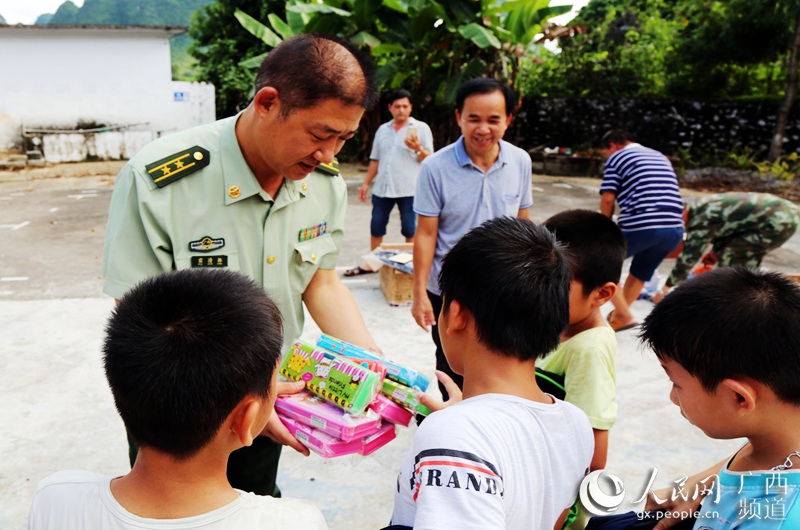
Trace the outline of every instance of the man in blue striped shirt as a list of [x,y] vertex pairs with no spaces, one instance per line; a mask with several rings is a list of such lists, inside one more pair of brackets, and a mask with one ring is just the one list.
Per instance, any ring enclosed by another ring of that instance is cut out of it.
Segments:
[[621,130],[611,130],[603,136],[602,144],[608,157],[600,190],[600,212],[612,218],[615,202],[619,205],[618,223],[626,238],[627,256],[633,258],[623,289],[619,290],[613,300],[615,309],[609,316],[608,321],[616,331],[631,328],[637,324],[629,308],[630,304],[637,299],[645,282],[649,280],[663,259],[680,243],[683,233],[683,205],[678,186],[676,175],[669,160],[661,153],[631,141],[627,133]]

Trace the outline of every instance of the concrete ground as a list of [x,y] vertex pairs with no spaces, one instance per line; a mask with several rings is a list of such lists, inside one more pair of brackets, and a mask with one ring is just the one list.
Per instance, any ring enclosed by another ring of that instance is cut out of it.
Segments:
[[[103,327],[113,302],[101,292],[100,266],[108,205],[117,164],[90,165],[95,175],[79,176],[72,165],[36,173],[0,173],[0,353],[0,491],[0,528],[15,530],[25,527],[28,508],[38,481],[60,469],[87,469],[110,474],[124,474],[128,469],[125,434],[103,376],[100,354]],[[618,376],[619,420],[611,432],[608,472],[624,479],[627,501],[637,500],[657,467],[656,486],[661,487],[680,477],[706,467],[732,453],[741,441],[711,441],[686,422],[668,398],[669,383],[651,352],[639,348],[633,330],[619,333]],[[285,450],[278,479],[285,495],[308,498],[320,506],[333,530],[379,528],[388,523],[392,508],[396,470],[413,437],[414,427],[400,430],[396,440],[369,457],[353,456],[326,460],[314,454],[307,459],[290,450]],[[368,326],[388,357],[434,377],[433,347],[429,336],[415,324],[407,307],[389,307],[379,289],[377,275],[346,280],[361,309]],[[534,220],[541,221],[553,213],[570,208],[598,208],[597,180],[534,176]],[[342,269],[358,264],[368,249],[370,206],[359,202],[356,193],[365,169],[346,165],[343,172],[350,192],[347,233],[340,261]],[[768,256],[763,265],[778,271],[799,270],[800,236],[795,236],[787,245]],[[401,241],[396,213],[391,222],[387,241]],[[650,302],[638,301],[632,309],[641,320],[652,307]],[[320,332],[309,319],[303,337],[314,341]],[[664,279],[673,263],[667,262],[660,269]]]

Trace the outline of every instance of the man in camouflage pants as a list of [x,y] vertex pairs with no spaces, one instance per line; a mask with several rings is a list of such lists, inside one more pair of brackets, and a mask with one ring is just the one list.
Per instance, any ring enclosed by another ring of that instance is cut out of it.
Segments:
[[[687,207],[685,211],[686,235],[682,251],[667,281],[663,292],[683,281],[694,266],[699,261],[706,265],[759,267],[767,252],[779,247],[793,235],[798,225],[798,207],[788,201],[770,194],[745,192],[731,192],[710,195]],[[708,245],[712,246],[711,250],[702,254]]]

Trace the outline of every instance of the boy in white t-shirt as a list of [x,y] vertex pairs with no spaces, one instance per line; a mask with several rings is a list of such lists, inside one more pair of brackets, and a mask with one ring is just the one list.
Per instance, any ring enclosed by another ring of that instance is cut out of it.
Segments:
[[533,376],[536,361],[557,346],[560,334],[568,325],[570,271],[562,248],[544,227],[519,218],[500,217],[490,220],[466,234],[445,257],[439,279],[444,303],[438,321],[443,350],[453,371],[464,376],[463,401],[432,414],[421,424],[398,475],[392,525],[411,527],[417,530],[479,528],[532,530],[550,530],[560,524],[576,497],[580,483],[587,472],[593,450],[592,431],[584,413],[571,404],[551,398],[540,390]]
[[225,270],[186,269],[157,276],[140,283],[123,297],[107,325],[104,352],[105,371],[118,411],[140,450],[134,466],[127,475],[116,477],[80,471],[61,471],[40,482],[29,515],[29,530],[197,528],[219,530],[224,528],[295,529],[327,529],[322,513],[309,502],[260,496],[233,489],[225,476],[230,452],[250,444],[267,427],[277,393],[276,377],[282,341],[282,320],[277,306],[256,283],[242,275]]

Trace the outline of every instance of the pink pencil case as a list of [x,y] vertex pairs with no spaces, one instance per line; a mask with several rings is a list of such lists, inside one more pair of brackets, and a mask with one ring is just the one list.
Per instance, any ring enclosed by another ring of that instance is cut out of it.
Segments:
[[383,419],[392,423],[408,427],[415,414],[394,402],[383,394],[379,394],[370,405],[369,409],[378,414]]
[[277,397],[275,405],[275,409],[283,416],[295,420],[346,442],[361,438],[375,433],[379,430],[381,423],[380,417],[372,414],[366,415],[356,415],[348,414],[340,408],[306,391],[295,394]]
[[278,416],[290,432],[296,438],[304,445],[324,458],[331,458],[351,454],[362,452],[363,439],[358,439],[346,442],[308,426],[302,424],[293,419],[287,418],[279,414]]
[[360,452],[362,455],[366,456],[374,452],[388,443],[396,437],[396,428],[394,424],[390,423],[385,423],[378,432],[370,436],[365,437],[362,441],[362,446]]

